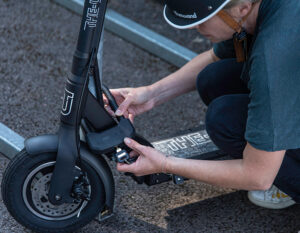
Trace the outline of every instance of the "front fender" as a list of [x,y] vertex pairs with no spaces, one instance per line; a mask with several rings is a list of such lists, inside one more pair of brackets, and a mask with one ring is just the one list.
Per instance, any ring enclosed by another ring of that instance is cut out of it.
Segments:
[[[105,159],[101,156],[97,156],[91,153],[88,148],[86,144],[82,142],[80,148],[80,154],[82,159],[90,165],[97,173],[101,179],[103,183],[105,190],[105,202],[106,208],[109,212],[113,212],[114,200],[115,188],[113,176],[110,168]],[[24,141],[25,148],[28,154],[33,155],[38,155],[44,153],[56,153],[58,148],[58,135],[44,135],[40,136],[34,137],[28,139]]]
[[31,155],[36,155],[44,153],[52,153],[57,152],[58,144],[58,135],[50,134],[52,135],[43,135],[26,139],[24,143],[27,153]]

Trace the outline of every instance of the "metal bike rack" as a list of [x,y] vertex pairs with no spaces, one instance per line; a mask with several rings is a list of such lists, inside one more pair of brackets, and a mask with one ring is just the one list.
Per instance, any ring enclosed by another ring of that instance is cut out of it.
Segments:
[[2,154],[9,159],[12,159],[24,146],[24,138],[6,126],[4,124],[0,123],[0,153]]

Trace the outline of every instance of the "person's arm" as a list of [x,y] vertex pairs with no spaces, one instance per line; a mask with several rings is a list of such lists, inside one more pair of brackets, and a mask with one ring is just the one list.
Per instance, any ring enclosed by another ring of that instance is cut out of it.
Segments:
[[195,89],[197,75],[208,65],[214,62],[220,60],[214,53],[213,49],[202,53],[193,59],[180,69],[159,81],[151,85],[135,88],[126,88],[112,89],[110,90],[117,102],[119,106],[118,110],[114,113],[110,108],[108,104],[108,100],[104,97],[105,105],[108,112],[113,115],[115,114],[119,116],[123,115],[133,121],[134,117],[144,112],[148,111],[154,107],[171,99]]
[[130,165],[117,163],[117,169],[122,172],[129,172],[140,176],[157,173],[167,173],[176,174],[191,179],[198,180],[202,182],[227,188],[250,190],[266,190],[271,187],[282,163],[284,157],[285,151],[268,152],[256,149],[248,143],[243,154],[243,159],[220,161],[212,161],[185,159],[173,157],[168,157],[153,148],[144,146],[131,139],[126,138],[125,141],[126,145],[132,149],[131,156],[139,156],[136,162]]
[[150,91],[153,98],[154,104],[156,106],[178,96],[194,90],[196,86],[196,79],[198,74],[208,65],[214,62],[220,60],[214,53],[213,49],[202,53],[193,59],[177,71],[173,73],[161,80],[149,86]]
[[228,188],[251,190],[266,190],[270,188],[280,168],[284,157],[285,151],[268,152],[256,149],[248,143],[243,154],[243,159],[234,160],[218,161],[191,160],[172,157],[167,158],[165,166],[168,173],[176,174],[185,177],[198,180],[210,184]]

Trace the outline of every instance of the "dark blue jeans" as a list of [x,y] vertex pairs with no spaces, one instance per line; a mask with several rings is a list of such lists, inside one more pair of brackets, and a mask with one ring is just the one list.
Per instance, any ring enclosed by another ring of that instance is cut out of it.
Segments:
[[[212,64],[208,66],[198,75],[197,84],[198,91],[203,101],[208,107],[206,115],[206,129],[213,142],[221,149],[234,158],[242,158],[244,149],[247,143],[244,137],[246,126],[248,112],[249,96],[249,91],[246,85],[240,78],[243,64],[235,62],[235,59],[225,59]],[[296,202],[300,203],[300,149],[287,150],[287,151],[280,169],[274,182],[277,187],[292,197]]]

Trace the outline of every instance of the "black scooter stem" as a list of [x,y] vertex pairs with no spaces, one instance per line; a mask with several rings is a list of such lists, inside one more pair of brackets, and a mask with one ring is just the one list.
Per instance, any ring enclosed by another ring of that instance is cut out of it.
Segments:
[[79,34],[76,49],[73,58],[72,70],[72,74],[76,76],[81,76],[88,63],[92,51],[94,51],[96,55],[98,52],[100,40],[102,35],[105,16],[107,5],[108,0],[88,0],[90,1],[85,1]]
[[71,75],[68,79],[65,88],[65,92],[64,101],[61,113],[61,121],[58,136],[58,149],[55,168],[51,180],[49,195],[50,202],[57,205],[67,202],[71,202],[74,200],[70,197],[74,176],[75,165],[79,157],[79,130],[80,120],[85,107],[88,91],[87,85],[91,68],[99,64],[96,64],[97,58],[97,54],[102,32],[107,4],[108,0],[86,0],[83,11],[83,15],[76,49],[74,54]]

